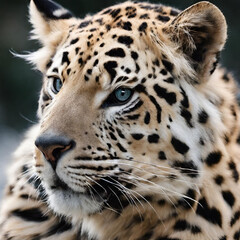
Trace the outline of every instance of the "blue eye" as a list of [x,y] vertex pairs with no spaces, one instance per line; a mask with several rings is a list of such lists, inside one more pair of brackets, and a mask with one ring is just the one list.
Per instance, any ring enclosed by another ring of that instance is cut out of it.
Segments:
[[129,88],[124,87],[120,87],[111,93],[108,97],[103,103],[101,106],[102,108],[106,108],[108,107],[124,105],[126,103],[130,100],[134,92],[134,90]]
[[132,90],[128,88],[121,87],[121,88],[116,89],[114,92],[114,94],[116,98],[120,103],[124,103],[131,98],[132,94]]
[[62,86],[62,82],[61,79],[57,78],[55,78],[53,79],[52,88],[53,92],[56,94],[59,92]]

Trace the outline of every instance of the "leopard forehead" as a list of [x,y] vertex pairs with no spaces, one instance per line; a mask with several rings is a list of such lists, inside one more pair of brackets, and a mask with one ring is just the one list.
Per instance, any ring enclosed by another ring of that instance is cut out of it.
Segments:
[[[112,81],[116,74],[114,68],[121,67],[125,74],[132,73],[128,66],[133,64],[130,59],[135,62],[139,57],[139,52],[148,50],[151,45],[149,40],[159,32],[161,28],[177,15],[179,11],[172,8],[159,5],[154,5],[142,3],[125,2],[102,11],[92,16],[88,16],[82,20],[78,20],[69,26],[66,35],[57,51],[53,52],[49,61],[47,62],[46,69],[48,73],[56,72],[64,78],[69,78],[69,75],[76,75],[82,74],[81,78],[87,81],[92,77],[91,75],[94,70],[98,69],[99,74],[95,74],[94,79],[98,82],[100,75],[104,70],[108,72]],[[157,57],[165,54],[164,51],[159,52],[154,60],[156,61]],[[139,72],[139,65],[135,64],[135,73]],[[144,44],[146,40],[149,44]]]

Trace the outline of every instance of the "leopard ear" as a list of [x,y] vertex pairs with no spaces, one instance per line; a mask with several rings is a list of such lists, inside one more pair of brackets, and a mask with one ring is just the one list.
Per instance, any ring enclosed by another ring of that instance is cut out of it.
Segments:
[[173,20],[169,24],[165,29],[165,31],[172,42],[173,42],[180,53],[184,54],[190,62],[196,73],[197,78],[197,82],[206,81],[214,71],[216,67],[220,52],[223,48],[227,37],[227,27],[225,19],[223,15],[219,9],[214,5],[208,2],[203,1],[193,5],[182,12]]
[[40,41],[43,45],[45,45],[50,42],[49,41],[49,36],[54,34],[58,32],[62,32],[66,29],[68,28],[69,24],[68,25],[69,19],[73,18],[73,16],[70,11],[64,8],[60,5],[50,0],[31,0],[29,9],[30,15],[30,22],[32,23],[33,27],[31,39],[36,39]]

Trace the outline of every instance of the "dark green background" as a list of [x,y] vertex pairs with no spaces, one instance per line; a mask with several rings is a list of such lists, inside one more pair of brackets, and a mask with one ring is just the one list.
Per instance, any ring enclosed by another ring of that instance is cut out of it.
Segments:
[[[41,75],[31,70],[31,66],[27,65],[23,60],[15,58],[11,55],[10,50],[20,53],[24,51],[32,51],[38,47],[38,44],[28,40],[29,34],[31,27],[28,21],[28,7],[29,1],[23,0],[5,0],[0,2],[0,129],[6,126],[21,131],[31,124],[25,118],[36,121],[35,113],[37,108],[37,99],[41,83]],[[222,62],[229,70],[233,72],[236,78],[239,78],[240,70],[240,49],[239,45],[240,35],[240,0],[213,0],[211,2],[217,5],[223,12],[227,19],[228,25],[228,41],[222,56]],[[94,13],[106,7],[116,3],[116,1],[110,0],[61,0],[57,1],[73,12],[77,16],[82,17],[87,13]],[[168,5],[183,9],[199,1],[189,0],[164,0],[160,1],[150,1],[157,3],[164,3]]]

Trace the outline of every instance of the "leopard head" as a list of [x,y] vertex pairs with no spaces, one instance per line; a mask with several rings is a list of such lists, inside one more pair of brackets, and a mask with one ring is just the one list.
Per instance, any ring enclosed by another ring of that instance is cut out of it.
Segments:
[[49,205],[56,213],[78,217],[112,209],[116,211],[130,205],[146,204],[149,197],[156,202],[166,201],[176,205],[192,206],[201,182],[204,162],[211,164],[211,156],[221,158],[221,152],[213,152],[214,147],[221,142],[222,126],[221,117],[216,105],[218,98],[208,83],[214,74],[218,54],[222,49],[226,39],[226,22],[221,12],[212,3],[202,2],[194,5],[182,12],[165,6],[142,3],[126,2],[104,10],[97,14],[81,19],[75,18],[68,10],[49,0],[32,0],[30,4],[30,18],[33,25],[32,38],[40,41],[43,48],[25,57],[43,73],[43,83],[39,103],[39,128],[35,143],[35,170],[48,196]]

